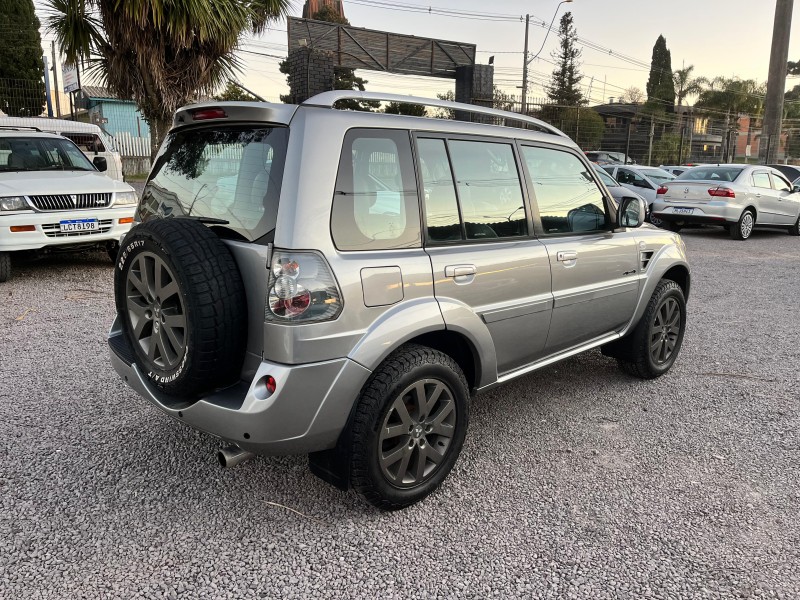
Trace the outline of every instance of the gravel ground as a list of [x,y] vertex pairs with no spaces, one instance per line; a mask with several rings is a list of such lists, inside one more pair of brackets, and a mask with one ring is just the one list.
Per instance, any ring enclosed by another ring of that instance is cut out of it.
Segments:
[[654,382],[629,379],[597,351],[568,360],[475,399],[465,450],[446,484],[426,501],[399,513],[383,514],[313,478],[303,457],[257,458],[233,470],[220,470],[214,457],[215,441],[163,416],[121,383],[110,366],[104,335],[113,317],[112,268],[103,254],[60,255],[16,262],[13,280],[0,286],[5,309],[0,317],[0,584],[1,598],[523,598],[637,598],[800,597],[800,539],[798,461],[800,410],[796,314],[800,240],[775,232],[757,232],[749,242],[733,242],[720,229],[686,231],[694,278],[684,350],[671,373]]

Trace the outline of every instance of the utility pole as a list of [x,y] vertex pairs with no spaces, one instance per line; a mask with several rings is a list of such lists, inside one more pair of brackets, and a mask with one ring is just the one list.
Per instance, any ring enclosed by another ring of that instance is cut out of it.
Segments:
[[521,114],[527,114],[527,105],[526,107],[527,100],[528,66],[528,51],[529,29],[530,15],[526,14],[523,64],[522,92],[521,105]]
[[52,61],[53,83],[53,92],[55,96],[56,106],[56,116],[60,118],[61,114],[60,103],[60,90],[58,82],[57,66],[56,59],[56,53],[55,42],[51,41]]
[[652,151],[653,147],[654,129],[654,120],[651,115],[651,121],[649,137],[649,142],[648,161],[647,163],[649,167],[652,163]]
[[767,89],[762,137],[766,137],[768,141],[766,151],[762,154],[765,164],[771,164],[775,162],[775,157],[780,144],[780,139],[786,78],[792,15],[794,0],[776,0],[776,5]]

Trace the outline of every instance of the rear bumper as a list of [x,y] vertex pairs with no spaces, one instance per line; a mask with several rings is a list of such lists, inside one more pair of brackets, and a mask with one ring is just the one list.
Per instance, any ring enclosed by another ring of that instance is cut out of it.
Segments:
[[[742,206],[721,202],[703,204],[673,203],[656,200],[652,206],[652,214],[664,221],[671,222],[724,225],[738,222],[743,210]],[[678,211],[691,209],[692,213],[688,214]]]
[[[118,219],[134,217],[136,205],[127,205],[123,207],[95,210],[57,211],[47,212],[23,212],[0,215],[0,251],[36,250],[51,246],[64,246],[119,241],[131,229],[132,223],[120,224]],[[59,223],[64,220],[77,220],[80,219],[98,219],[100,231],[63,234],[59,231]],[[11,232],[11,226],[31,226],[35,226],[33,231]]]
[[[243,382],[195,400],[167,396],[151,383],[134,362],[132,350],[120,329],[118,317],[109,335],[110,357],[114,369],[133,390],[168,415],[196,429],[203,431],[255,453],[272,455],[308,453],[333,448],[346,424],[353,405],[371,372],[348,358],[298,365],[287,365],[262,361],[250,382]],[[263,381],[269,375],[277,381],[277,389],[270,396]]]

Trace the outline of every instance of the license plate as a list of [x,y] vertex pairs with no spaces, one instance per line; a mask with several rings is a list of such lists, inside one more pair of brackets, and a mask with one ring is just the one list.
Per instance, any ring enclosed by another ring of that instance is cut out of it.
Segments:
[[694,209],[692,208],[674,208],[674,213],[677,214],[681,214],[688,215],[693,213]]
[[99,231],[99,223],[97,219],[80,219],[78,220],[68,220],[60,221],[60,232],[65,233],[72,232]]

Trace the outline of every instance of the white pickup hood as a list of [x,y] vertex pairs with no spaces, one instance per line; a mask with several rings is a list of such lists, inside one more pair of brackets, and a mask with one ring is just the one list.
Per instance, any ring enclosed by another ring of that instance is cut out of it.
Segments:
[[131,186],[123,182],[112,180],[101,172],[91,171],[34,171],[0,172],[0,197],[7,196],[21,196],[67,194],[98,193],[120,192],[134,190]]

